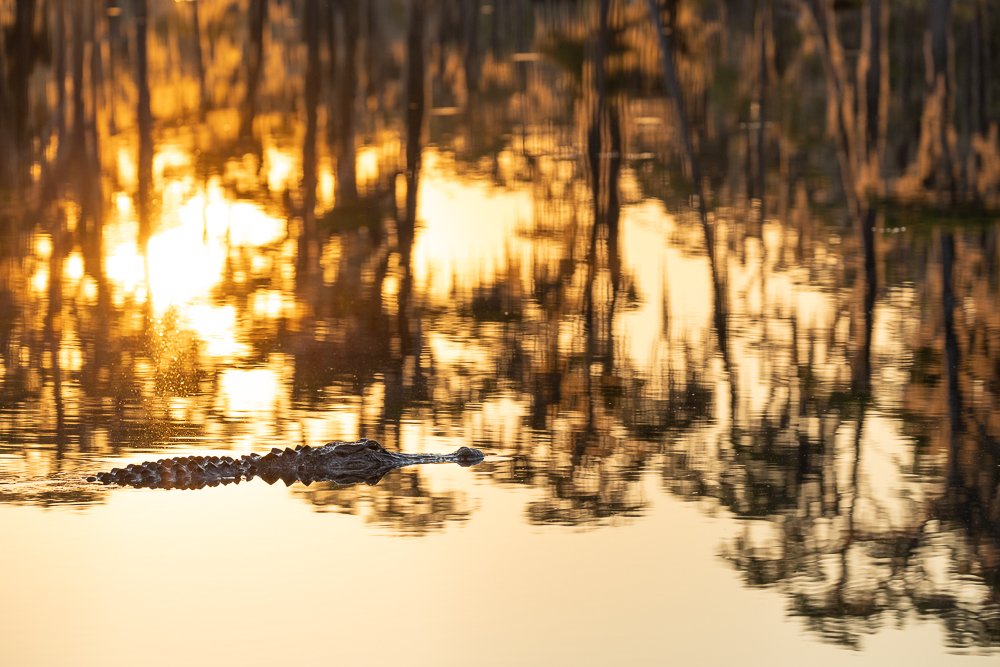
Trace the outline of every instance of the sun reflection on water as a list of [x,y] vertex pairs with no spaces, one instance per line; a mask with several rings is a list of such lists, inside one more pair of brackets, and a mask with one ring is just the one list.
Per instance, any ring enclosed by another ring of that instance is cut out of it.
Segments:
[[530,280],[531,255],[534,244],[519,235],[525,221],[531,219],[533,208],[529,193],[515,190],[493,190],[483,181],[459,178],[445,165],[439,165],[439,159],[433,151],[425,155],[427,173],[421,182],[418,218],[427,222],[418,236],[413,249],[413,266],[418,289],[436,302],[447,302],[453,289],[467,291],[476,286],[491,283],[510,265],[523,267],[519,279]]
[[154,234],[149,240],[147,257],[148,267],[148,284],[152,305],[156,314],[162,314],[167,308],[174,307],[182,308],[204,298],[211,288],[221,280],[226,259],[226,247],[215,241],[202,242],[202,229],[187,224]]
[[272,412],[276,407],[282,386],[278,373],[270,368],[253,368],[249,369],[227,368],[221,372],[219,379],[220,387],[220,408],[222,413],[231,416],[251,414],[259,416]]
[[[159,319],[167,314],[196,334],[204,345],[203,352],[210,357],[234,359],[248,350],[237,331],[237,314],[234,305],[217,303],[214,291],[230,276],[235,282],[245,275],[231,271],[233,253],[277,247],[280,254],[285,252],[280,246],[286,235],[286,221],[270,214],[260,203],[231,199],[216,177],[200,188],[193,188],[191,179],[179,174],[179,179],[166,182],[160,226],[151,233],[144,249],[139,246],[139,225],[133,216],[135,208],[131,197],[124,193],[116,194],[116,215],[105,231],[106,246],[105,269],[114,302],[119,308],[127,299],[137,304],[149,304],[151,317]],[[257,312],[274,318],[292,312],[295,304],[272,294],[255,298]],[[72,254],[67,261],[63,270],[67,277],[77,280],[83,275],[83,262],[79,254]],[[158,161],[163,169],[184,167],[189,162],[175,151]],[[47,271],[41,266],[33,279],[40,290],[47,282]],[[51,253],[51,241],[40,237],[35,242],[40,254]],[[266,269],[271,264],[255,254],[250,265],[255,269]]]
[[271,191],[278,192],[295,185],[299,168],[296,158],[288,151],[272,145],[265,150],[265,164],[268,186]]

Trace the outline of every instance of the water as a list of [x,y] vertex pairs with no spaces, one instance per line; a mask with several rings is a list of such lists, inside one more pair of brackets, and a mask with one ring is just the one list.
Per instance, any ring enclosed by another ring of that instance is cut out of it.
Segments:
[[[903,29],[938,37],[921,9],[892,7],[880,46],[892,73],[870,118],[860,103],[846,115],[809,40],[809,16],[766,3],[725,14],[717,3],[680,3],[667,44],[685,110],[675,107],[646,3],[186,2],[0,4],[3,37],[0,144],[0,534],[0,665],[342,662],[349,664],[729,664],[752,655],[755,663],[993,663],[1000,640],[1000,342],[995,83],[970,63],[998,30],[992,8],[957,9],[944,35],[956,77],[944,91],[894,72],[937,65]],[[394,471],[376,485],[251,483],[187,491],[108,488],[83,477],[131,462],[192,454],[241,453],[362,436],[406,452],[448,452],[467,444],[488,453],[479,466],[433,465]],[[831,65],[857,94],[872,16],[848,7],[836,15],[848,62]],[[934,104],[945,104],[946,151],[934,126]]]

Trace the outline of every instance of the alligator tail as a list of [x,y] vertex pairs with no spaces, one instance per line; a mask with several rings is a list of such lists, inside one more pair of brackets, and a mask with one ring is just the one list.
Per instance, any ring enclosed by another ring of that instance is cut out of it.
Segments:
[[246,457],[237,459],[227,456],[190,456],[184,457],[168,458],[129,465],[122,468],[117,468],[88,477],[88,481],[98,482],[108,485],[129,486],[143,488],[170,488],[193,489],[224,484],[238,483],[246,477],[247,468]]

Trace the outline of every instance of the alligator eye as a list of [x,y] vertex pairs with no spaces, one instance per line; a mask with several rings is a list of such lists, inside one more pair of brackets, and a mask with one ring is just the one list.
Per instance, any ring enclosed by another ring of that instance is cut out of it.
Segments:
[[375,451],[383,450],[384,449],[380,443],[376,441],[372,440],[368,440],[366,444],[367,449]]

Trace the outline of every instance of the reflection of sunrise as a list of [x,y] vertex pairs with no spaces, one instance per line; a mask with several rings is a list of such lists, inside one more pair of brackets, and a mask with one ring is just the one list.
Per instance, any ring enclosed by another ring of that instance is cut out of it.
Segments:
[[40,259],[47,259],[50,257],[52,250],[52,243],[51,236],[44,234],[35,235],[34,248],[36,256]]
[[336,193],[335,180],[335,176],[331,170],[323,170],[318,174],[317,193],[317,203],[321,206],[331,206],[334,202]]
[[225,247],[217,243],[202,243],[202,230],[191,225],[183,225],[155,234],[150,238],[148,248],[149,272],[149,287],[154,307],[159,314],[171,306],[180,306],[205,295],[221,278],[226,256]]
[[277,192],[293,185],[297,177],[297,163],[290,153],[270,145],[265,152],[265,163],[268,187],[273,191]]
[[261,415],[272,412],[275,408],[281,385],[280,380],[273,370],[265,368],[243,369],[230,368],[222,372],[219,379],[221,407],[225,415],[232,416],[251,414]]
[[153,173],[155,178],[162,178],[170,176],[170,172],[177,170],[184,170],[190,166],[192,158],[190,151],[183,146],[175,144],[164,143],[158,146],[156,152],[153,157]]
[[48,287],[49,270],[44,266],[39,266],[31,277],[31,285],[33,290],[37,292],[44,292]]
[[420,287],[436,300],[448,299],[452,288],[467,290],[478,285],[491,283],[506,267],[512,251],[527,253],[530,248],[516,235],[524,219],[531,215],[532,205],[528,194],[515,191],[491,191],[484,182],[462,180],[431,171],[421,182],[418,219],[419,230],[413,252],[414,273]]
[[131,197],[127,194],[123,192],[117,192],[115,195],[113,200],[118,213],[122,215],[127,215],[132,212],[133,204]]
[[662,206],[651,203],[622,211],[622,237],[623,255],[628,261],[627,270],[644,273],[649,278],[642,283],[641,301],[636,308],[622,312],[616,319],[616,333],[627,341],[627,350],[639,367],[648,367],[654,363],[663,334],[664,304],[679,305],[678,312],[683,312],[685,320],[674,333],[681,339],[700,335],[711,306],[706,267],[701,258],[685,256],[680,250],[668,247],[665,243],[668,234],[675,230],[676,224],[672,216],[667,215]]
[[252,309],[254,314],[263,317],[272,318],[272,319],[289,316],[294,312],[295,302],[284,293],[276,290],[259,290],[254,293],[252,301]]
[[[296,659],[364,663],[378,645],[381,661],[421,664],[538,663],[735,664],[751,653],[763,663],[874,664],[992,659],[1000,649],[1000,450],[1000,260],[1000,144],[990,115],[1000,100],[1000,15],[990,2],[453,2],[276,0],[0,1],[0,535],[0,567],[18,576],[0,578],[0,665],[76,665],[83,656],[172,665],[177,652],[149,650],[151,628],[212,662],[288,662],[280,642],[220,642],[259,625],[296,641]],[[368,447],[279,455],[240,470],[203,460],[366,437],[400,454],[479,448],[485,459],[376,457]],[[412,642],[385,642],[386,623],[329,623],[330,600],[347,602],[354,619],[379,618],[387,602]],[[503,641],[492,641],[469,628],[503,627]],[[274,613],[290,597],[296,613]],[[276,571],[277,585],[252,586]]]
[[358,150],[356,158],[357,172],[356,177],[358,183],[362,185],[376,181],[379,175],[379,167],[380,153],[379,148],[372,146],[368,146]]
[[134,148],[123,143],[118,149],[116,155],[117,178],[120,185],[130,190],[134,190],[137,185],[137,172],[136,159]]
[[237,340],[237,315],[234,306],[217,306],[205,304],[189,305],[179,310],[182,326],[194,332],[205,344],[205,354],[212,357],[226,358],[230,359],[246,353],[247,346]]
[[[227,219],[231,221],[229,242],[235,246],[262,246],[277,242],[285,236],[286,221],[274,217],[266,213],[259,205],[242,201],[237,201],[230,204],[219,204],[217,211],[221,215],[224,209]],[[210,216],[213,210],[210,204]]]
[[207,192],[199,192],[182,203],[175,213],[182,230],[177,238],[183,238],[200,244],[220,246],[227,243],[233,246],[258,246],[272,243],[284,237],[285,222],[267,214],[259,205],[251,202],[230,200],[217,183],[211,183]]
[[115,296],[120,299],[122,295],[135,296],[139,294],[143,295],[140,300],[144,300],[145,290],[145,262],[134,241],[126,241],[113,246],[105,258],[105,273],[110,282],[117,288]]
[[73,252],[66,258],[63,270],[64,278],[74,284],[84,276],[84,264],[82,255],[78,252]]
[[[257,203],[231,199],[217,179],[210,179],[206,188],[193,190],[188,182],[173,180],[165,183],[160,228],[154,228],[144,254],[138,245],[138,223],[131,217],[133,209],[130,197],[120,193],[116,196],[118,221],[109,225],[105,236],[108,243],[104,269],[111,284],[113,303],[120,305],[126,297],[141,303],[149,299],[154,317],[161,317],[170,310],[182,326],[195,333],[204,344],[201,349],[209,357],[232,358],[246,352],[246,345],[238,341],[236,312],[232,305],[220,305],[212,303],[212,292],[223,281],[229,255],[237,249],[269,246],[285,238],[285,222],[270,215]],[[255,297],[254,312],[271,318],[287,315],[295,305],[277,292]],[[64,273],[75,280],[82,276],[82,259],[77,253],[66,262]],[[171,153],[157,162],[165,170],[183,167],[186,163],[182,156]],[[250,264],[263,270],[271,264],[264,257],[255,255]],[[43,251],[46,243],[38,241]]]

